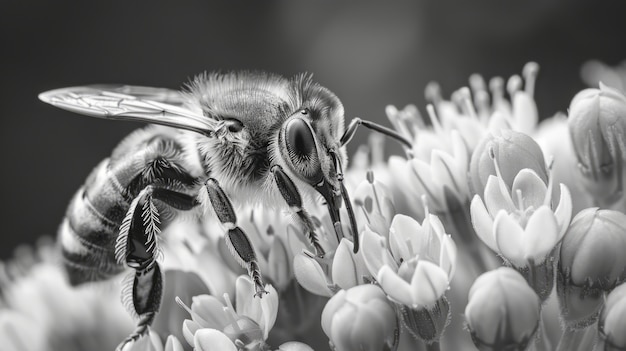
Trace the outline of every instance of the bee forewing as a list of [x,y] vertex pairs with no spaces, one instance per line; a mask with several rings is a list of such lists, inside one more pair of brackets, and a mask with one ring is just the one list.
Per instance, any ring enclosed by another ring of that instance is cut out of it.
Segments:
[[136,98],[150,100],[174,105],[181,106],[185,103],[185,97],[180,91],[164,88],[142,86],[124,85],[115,85],[100,84],[96,85],[89,85],[88,87],[99,90],[134,96]]
[[216,130],[219,122],[197,114],[181,106],[184,102],[184,98],[181,93],[169,89],[134,86],[92,85],[56,89],[41,93],[39,99],[54,106],[73,112],[93,117],[116,120],[131,120],[164,125],[193,131],[205,134],[210,134]]

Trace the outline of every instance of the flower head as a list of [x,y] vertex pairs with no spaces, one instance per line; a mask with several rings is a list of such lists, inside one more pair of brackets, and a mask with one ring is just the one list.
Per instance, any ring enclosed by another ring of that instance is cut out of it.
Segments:
[[626,348],[626,333],[622,332],[626,329],[626,321],[624,317],[626,314],[626,284],[622,284],[614,289],[607,297],[606,302],[601,311],[598,323],[598,329],[601,342],[605,344],[606,349],[613,349],[617,350]]
[[214,329],[224,334],[234,343],[239,343],[243,345],[254,345],[263,344],[275,322],[278,306],[278,296],[276,291],[270,284],[265,287],[270,293],[262,298],[254,297],[254,285],[247,276],[242,276],[237,279],[236,286],[236,310],[232,305],[228,294],[224,295],[225,304],[221,303],[216,297],[208,295],[194,296],[191,309],[178,300],[177,301],[191,314],[192,320],[186,319],[183,325],[183,334],[188,343],[194,347],[197,332],[205,328]]
[[[369,230],[364,231],[362,253],[367,268],[383,290],[399,307],[402,312],[403,325],[414,335],[428,342],[434,342],[438,340],[449,321],[449,305],[444,295],[448,288],[456,267],[456,246],[438,218],[427,211],[427,215],[422,224],[407,216],[395,215],[390,228],[388,240]],[[431,323],[420,323],[425,320]]]
[[401,215],[396,215],[393,220],[389,232],[389,238],[388,242],[374,232],[366,230],[363,234],[363,255],[365,263],[372,276],[376,277],[380,285],[387,294],[397,302],[413,308],[432,307],[447,289],[454,273],[456,261],[456,246],[450,236],[446,233],[440,220],[435,216],[429,214],[422,224],[407,216]]
[[626,250],[626,215],[618,211],[589,208],[576,215],[562,242],[558,267],[557,288],[562,317],[569,327],[575,328],[584,327],[594,322],[597,318],[597,314],[603,302],[605,292],[610,291],[626,279],[626,258],[624,254]]
[[[497,176],[489,175],[485,186],[483,196],[475,195],[470,208],[474,229],[482,241],[493,250],[499,253],[516,267],[525,267],[532,263],[539,264],[543,262],[563,236],[571,218],[571,198],[567,187],[561,184],[561,196],[557,207],[553,210],[552,195],[552,180],[547,184],[533,168],[522,168],[513,177],[504,175],[494,150],[489,151]],[[515,149],[508,157],[515,160],[518,154],[526,155],[525,151]],[[543,157],[538,160],[530,162],[543,170]],[[537,149],[541,156],[541,151],[534,141],[529,138],[533,149]]]
[[504,182],[510,187],[513,183],[515,176],[523,169],[527,168],[533,170],[543,182],[547,183],[548,176],[542,151],[536,141],[526,134],[516,131],[503,129],[487,135],[478,145],[472,155],[469,171],[473,193],[479,195],[484,193],[485,187],[489,177],[497,175],[495,165],[496,162],[500,167],[500,174]]
[[347,290],[341,290],[330,299],[323,310],[321,323],[323,330],[337,350],[348,350],[379,351],[387,349],[391,349],[396,340],[399,327],[394,308],[380,288],[375,285],[368,284],[353,287]]
[[483,274],[473,284],[469,293],[469,301],[465,310],[465,317],[475,345],[481,350],[525,350],[531,341],[539,325],[541,304],[539,298],[518,272],[508,267],[502,267]]
[[626,130],[626,96],[618,90],[600,83],[600,89],[589,88],[580,92],[572,99],[569,110],[569,128],[581,174],[587,188],[601,204],[609,206],[622,198],[624,179],[624,161],[626,157],[626,148],[623,141]]

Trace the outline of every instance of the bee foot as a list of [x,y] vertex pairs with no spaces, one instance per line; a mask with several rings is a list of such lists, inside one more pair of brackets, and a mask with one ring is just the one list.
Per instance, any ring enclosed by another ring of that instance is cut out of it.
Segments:
[[133,343],[139,339],[143,336],[147,334],[148,330],[148,326],[143,326],[138,328],[135,331],[125,339],[117,346],[116,351],[121,351],[125,350],[126,346]]
[[262,298],[264,294],[269,294],[269,292],[265,290],[263,284],[260,279],[255,279],[255,292],[254,297],[257,297]]

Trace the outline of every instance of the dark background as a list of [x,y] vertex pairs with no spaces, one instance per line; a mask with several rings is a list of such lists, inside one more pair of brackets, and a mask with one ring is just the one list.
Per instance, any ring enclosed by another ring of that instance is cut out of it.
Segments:
[[[36,100],[38,92],[54,88],[94,83],[121,83],[178,88],[195,74],[208,70],[258,69],[272,71],[288,76],[303,71],[313,72],[317,81],[334,91],[343,100],[348,118],[356,116],[387,123],[383,110],[387,104],[404,105],[414,103],[424,110],[423,88],[431,80],[439,80],[446,95],[466,83],[470,73],[479,72],[487,76],[518,74],[526,61],[535,60],[542,66],[536,93],[541,116],[545,117],[566,109],[572,96],[583,87],[579,74],[580,64],[594,57],[613,65],[626,57],[626,5],[617,1],[512,1],[490,0],[473,1],[359,2],[302,2],[298,1],[212,2],[193,1],[167,6],[158,2],[3,1],[0,10],[0,86],[2,99],[0,105],[0,147],[2,158],[0,177],[1,224],[0,258],[8,258],[16,244],[32,242],[41,235],[54,235],[70,198],[92,168],[105,157],[122,137],[141,125],[130,123],[118,123],[82,117],[50,107]],[[367,133],[360,132],[361,141]]]

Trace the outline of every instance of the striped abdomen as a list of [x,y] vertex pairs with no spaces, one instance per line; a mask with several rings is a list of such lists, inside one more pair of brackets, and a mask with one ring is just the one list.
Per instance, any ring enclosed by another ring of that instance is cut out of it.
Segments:
[[132,199],[129,199],[125,189],[120,184],[114,173],[110,171],[110,159],[106,158],[91,173],[84,186],[80,188],[71,201],[68,210],[59,230],[59,235],[65,264],[70,281],[74,285],[89,281],[95,281],[105,279],[120,272],[124,268],[116,262],[114,248],[120,225]]

